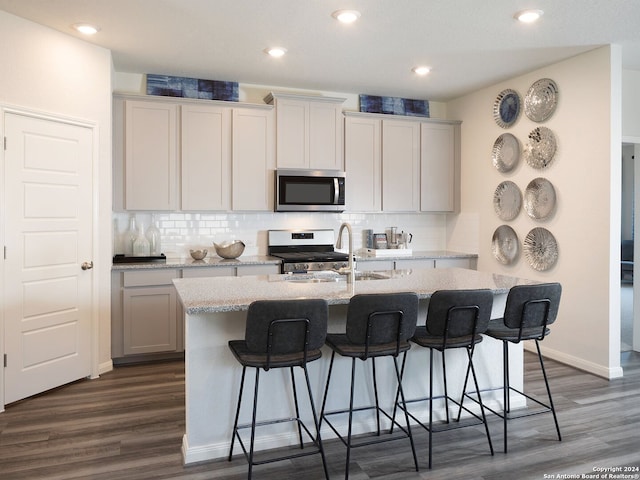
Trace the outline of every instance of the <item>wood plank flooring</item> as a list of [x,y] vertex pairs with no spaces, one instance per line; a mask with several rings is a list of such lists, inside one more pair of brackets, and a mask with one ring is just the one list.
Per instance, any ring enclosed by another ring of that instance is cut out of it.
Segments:
[[[120,367],[96,380],[84,380],[11,405],[0,416],[0,480],[69,480],[73,479],[116,480],[176,479],[187,480],[232,480],[246,478],[246,462],[240,455],[231,462],[222,460],[183,467],[180,450],[184,426],[184,365],[182,361]],[[539,415],[510,422],[510,452],[502,453],[501,422],[494,416],[489,423],[497,453],[491,457],[480,426],[434,434],[433,470],[427,469],[427,433],[416,428],[415,435],[421,471],[414,472],[407,442],[401,441],[357,449],[352,453],[351,480],[458,479],[497,480],[559,478],[560,474],[589,474],[596,467],[640,467],[640,353],[623,352],[624,378],[608,381],[551,361],[547,365],[563,437],[562,443],[557,441],[551,415]],[[254,468],[254,478],[267,480],[324,479],[319,457],[313,456]],[[325,445],[332,478],[344,478],[344,447],[337,440],[328,440]],[[527,390],[543,394],[544,386],[533,355],[525,353]]]

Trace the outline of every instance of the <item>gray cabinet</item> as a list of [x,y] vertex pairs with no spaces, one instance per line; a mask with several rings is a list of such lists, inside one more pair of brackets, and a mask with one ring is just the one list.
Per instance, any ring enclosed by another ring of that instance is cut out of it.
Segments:
[[345,169],[347,173],[347,210],[369,212],[383,211],[396,212],[423,212],[446,213],[459,211],[460,183],[460,122],[418,118],[414,117],[391,118],[387,115],[372,114],[357,112],[345,112]]
[[263,275],[280,273],[280,264],[251,264],[241,265],[208,266],[187,268],[146,268],[112,272],[111,304],[112,324],[112,357],[115,363],[129,363],[167,358],[180,357],[184,349],[184,327],[183,312],[172,281],[176,278],[199,278],[225,276]]
[[320,96],[308,96],[279,93],[271,93],[265,98],[265,102],[276,106],[276,155],[278,168],[334,169],[339,170],[344,169],[343,154],[343,129],[341,105],[346,99]]
[[376,260],[357,259],[357,270],[362,271],[400,270],[409,269],[447,268],[455,267],[460,268],[477,269],[477,260],[474,258],[466,257],[448,258],[444,257],[432,258],[410,258],[404,258]]
[[265,105],[231,105],[225,102],[191,100],[125,95],[114,97],[114,115],[113,210],[172,211],[268,211],[273,210],[273,173],[275,162],[273,107]]
[[112,356],[117,359],[122,357],[174,353],[183,352],[183,329],[182,312],[172,280],[179,277],[180,273],[178,269],[144,269],[134,271],[112,272]]

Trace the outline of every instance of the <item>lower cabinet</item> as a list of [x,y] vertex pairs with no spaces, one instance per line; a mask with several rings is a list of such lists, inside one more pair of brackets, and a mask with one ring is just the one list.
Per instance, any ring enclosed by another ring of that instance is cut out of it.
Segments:
[[184,351],[184,315],[172,281],[176,278],[199,278],[221,276],[263,275],[280,273],[280,264],[259,264],[253,265],[187,268],[181,269],[145,269],[126,271],[117,271],[112,273],[112,358],[114,364],[121,364],[181,357]]
[[409,258],[405,259],[373,260],[357,260],[356,269],[360,271],[375,271],[392,270],[415,269],[440,268],[449,268],[456,267],[458,268],[477,269],[477,259],[468,257],[466,258],[441,258],[433,259],[427,258],[417,259]]

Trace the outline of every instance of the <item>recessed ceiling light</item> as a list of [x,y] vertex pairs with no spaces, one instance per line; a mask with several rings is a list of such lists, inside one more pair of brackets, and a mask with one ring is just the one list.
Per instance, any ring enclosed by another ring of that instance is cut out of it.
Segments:
[[281,47],[270,47],[266,49],[263,51],[273,57],[282,57],[287,51],[285,48]]
[[413,68],[412,67],[412,71],[418,75],[424,76],[430,72],[430,67],[426,66],[417,66]]
[[93,35],[100,31],[100,27],[86,23],[77,23],[72,26],[74,29],[83,34],[88,35]]
[[353,10],[340,10],[332,12],[332,15],[334,18],[343,23],[347,23],[347,24],[355,22],[361,16],[360,12]]
[[533,9],[531,10],[525,10],[518,12],[514,15],[514,18],[521,22],[526,23],[532,23],[538,20],[545,13],[541,10]]

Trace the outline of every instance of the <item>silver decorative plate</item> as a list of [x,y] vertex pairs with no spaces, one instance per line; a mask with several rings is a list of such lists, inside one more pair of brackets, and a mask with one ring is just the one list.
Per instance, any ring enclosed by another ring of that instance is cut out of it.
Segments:
[[527,164],[534,168],[541,169],[547,167],[553,160],[557,148],[555,136],[551,130],[545,127],[538,127],[530,132],[528,136],[529,140],[523,151]]
[[497,97],[494,103],[493,114],[495,120],[498,125],[503,128],[508,128],[516,122],[520,114],[521,108],[521,99],[519,94],[515,90],[509,89],[504,89]]
[[507,265],[512,264],[517,259],[519,252],[519,243],[518,238],[514,230],[509,225],[500,225],[494,232],[492,239],[492,251],[495,258],[501,263]]
[[494,167],[500,172],[505,173],[513,170],[519,161],[520,153],[520,145],[518,139],[513,135],[509,133],[504,133],[498,137],[494,143],[492,151],[492,158]]
[[522,195],[518,186],[513,181],[504,181],[499,184],[494,193],[493,203],[495,212],[501,220],[507,221],[512,220],[517,216],[520,211],[522,202]]
[[556,195],[555,190],[551,182],[544,178],[536,178],[529,183],[525,190],[524,197],[524,206],[527,213],[530,217],[539,220],[547,218],[554,210],[556,201]]
[[524,101],[524,108],[526,116],[531,120],[537,122],[543,122],[552,116],[556,108],[558,99],[558,89],[556,84],[552,79],[544,78],[533,83],[526,94]]
[[536,227],[529,232],[525,238],[523,247],[524,253],[531,267],[538,271],[544,271],[549,269],[556,263],[558,256],[558,246],[555,237],[547,229],[540,227]]

